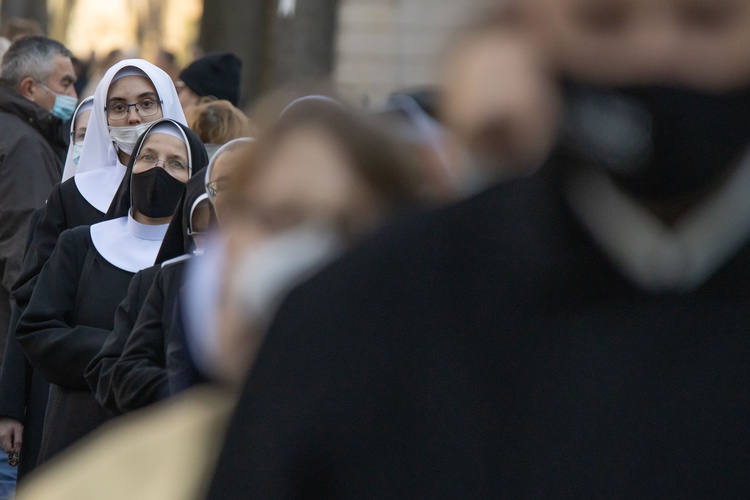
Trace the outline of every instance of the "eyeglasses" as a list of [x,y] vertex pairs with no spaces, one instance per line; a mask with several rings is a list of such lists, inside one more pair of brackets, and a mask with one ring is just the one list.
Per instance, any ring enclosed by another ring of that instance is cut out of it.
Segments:
[[215,198],[218,193],[225,191],[228,187],[228,182],[224,179],[217,179],[206,184],[206,189],[207,193],[211,198]]
[[139,102],[131,104],[125,103],[115,103],[104,108],[109,119],[115,121],[123,120],[128,117],[131,107],[135,107],[137,114],[141,117],[149,117],[157,114],[163,102],[162,100],[149,99],[145,99]]
[[136,160],[137,163],[141,163],[149,166],[150,167],[154,167],[159,165],[159,162],[161,162],[162,166],[172,170],[183,170],[189,167],[181,161],[176,159],[171,159],[165,160],[157,158],[153,155],[147,153],[138,157]]

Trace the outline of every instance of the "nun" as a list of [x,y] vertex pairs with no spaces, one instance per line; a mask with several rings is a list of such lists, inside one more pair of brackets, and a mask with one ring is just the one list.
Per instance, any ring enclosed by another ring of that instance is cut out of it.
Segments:
[[165,119],[152,124],[136,143],[125,179],[121,183],[130,201],[126,215],[89,226],[82,226],[63,232],[52,254],[39,275],[38,282],[16,330],[18,340],[35,369],[51,384],[38,463],[42,463],[90,432],[113,415],[96,402],[84,378],[84,369],[99,351],[113,327],[116,308],[125,297],[131,280],[135,273],[154,264],[175,208],[195,167],[202,167],[206,162],[205,149],[196,136],[178,121]]
[[181,262],[201,251],[200,238],[205,234],[212,219],[212,211],[208,205],[203,169],[188,181],[185,195],[173,217],[164,239],[155,265],[139,272],[132,280],[126,297],[118,307],[114,322],[114,328],[100,351],[91,362],[85,372],[85,378],[97,400],[102,406],[116,413],[131,411],[155,402],[168,395],[168,388],[165,364],[166,341],[169,337],[172,308],[173,298],[178,296],[177,290],[181,282]]
[[79,164],[85,138],[93,107],[93,95],[82,100],[78,105],[71,120],[70,131],[70,146],[67,153],[61,182],[64,182],[75,175]]
[[100,222],[104,219],[125,173],[135,142],[151,122],[164,118],[172,119],[182,124],[187,125],[173,83],[166,73],[152,64],[140,59],[129,59],[117,63],[109,69],[97,87],[92,103],[92,110],[75,175],[53,188],[40,219],[34,229],[30,247],[25,257],[21,273],[12,290],[12,296],[22,310],[27,304],[40,270],[51,254],[60,235],[64,230]]

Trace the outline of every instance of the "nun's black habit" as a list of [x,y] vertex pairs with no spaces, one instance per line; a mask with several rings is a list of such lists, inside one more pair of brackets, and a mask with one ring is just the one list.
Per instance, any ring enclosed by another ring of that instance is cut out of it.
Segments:
[[[113,415],[100,406],[90,392],[83,375],[87,365],[99,351],[113,327],[115,311],[127,292],[129,284],[135,273],[153,263],[167,227],[138,224],[128,215],[92,226],[83,226],[63,232],[49,260],[42,269],[28,305],[18,324],[17,337],[32,364],[51,384],[39,459],[40,463],[64,449],[108,419]],[[179,129],[187,143],[191,164],[196,170],[206,164],[206,153],[199,139],[186,127],[172,120],[162,120],[155,123],[138,141],[136,152],[154,127],[168,122]],[[120,194],[130,198],[129,189],[135,160],[131,161],[121,186]],[[117,237],[126,243],[119,245],[113,244]]]
[[116,412],[127,412],[146,406],[167,396],[169,392],[166,371],[166,354],[172,328],[173,311],[178,297],[184,263],[188,257],[173,259],[178,255],[186,254],[195,246],[189,234],[192,213],[197,202],[205,196],[204,170],[193,175],[188,183],[185,195],[168,229],[155,265],[138,273],[131,283],[126,299],[118,307],[114,328],[103,347],[87,368],[85,377],[93,393],[102,406]]

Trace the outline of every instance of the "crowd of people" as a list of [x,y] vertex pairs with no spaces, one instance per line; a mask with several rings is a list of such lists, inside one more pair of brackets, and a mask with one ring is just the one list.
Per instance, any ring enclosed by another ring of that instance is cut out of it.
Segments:
[[750,485],[750,197],[744,189],[750,178],[750,0],[514,0],[492,7],[459,33],[445,54],[438,88],[396,92],[378,109],[360,110],[334,91],[275,91],[246,112],[239,109],[241,62],[231,53],[210,54],[169,72],[143,59],[112,57],[88,78],[86,96],[68,48],[42,35],[19,36],[7,47],[0,70],[0,337],[5,343],[0,379],[0,442],[9,459],[0,471],[10,493],[18,479],[18,499],[186,498],[265,498],[742,497]]

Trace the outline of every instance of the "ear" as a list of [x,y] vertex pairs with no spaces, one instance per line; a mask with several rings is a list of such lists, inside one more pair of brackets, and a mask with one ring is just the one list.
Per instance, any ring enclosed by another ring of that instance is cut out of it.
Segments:
[[29,100],[33,101],[35,93],[35,80],[29,76],[21,80],[18,87],[18,91],[21,96]]

